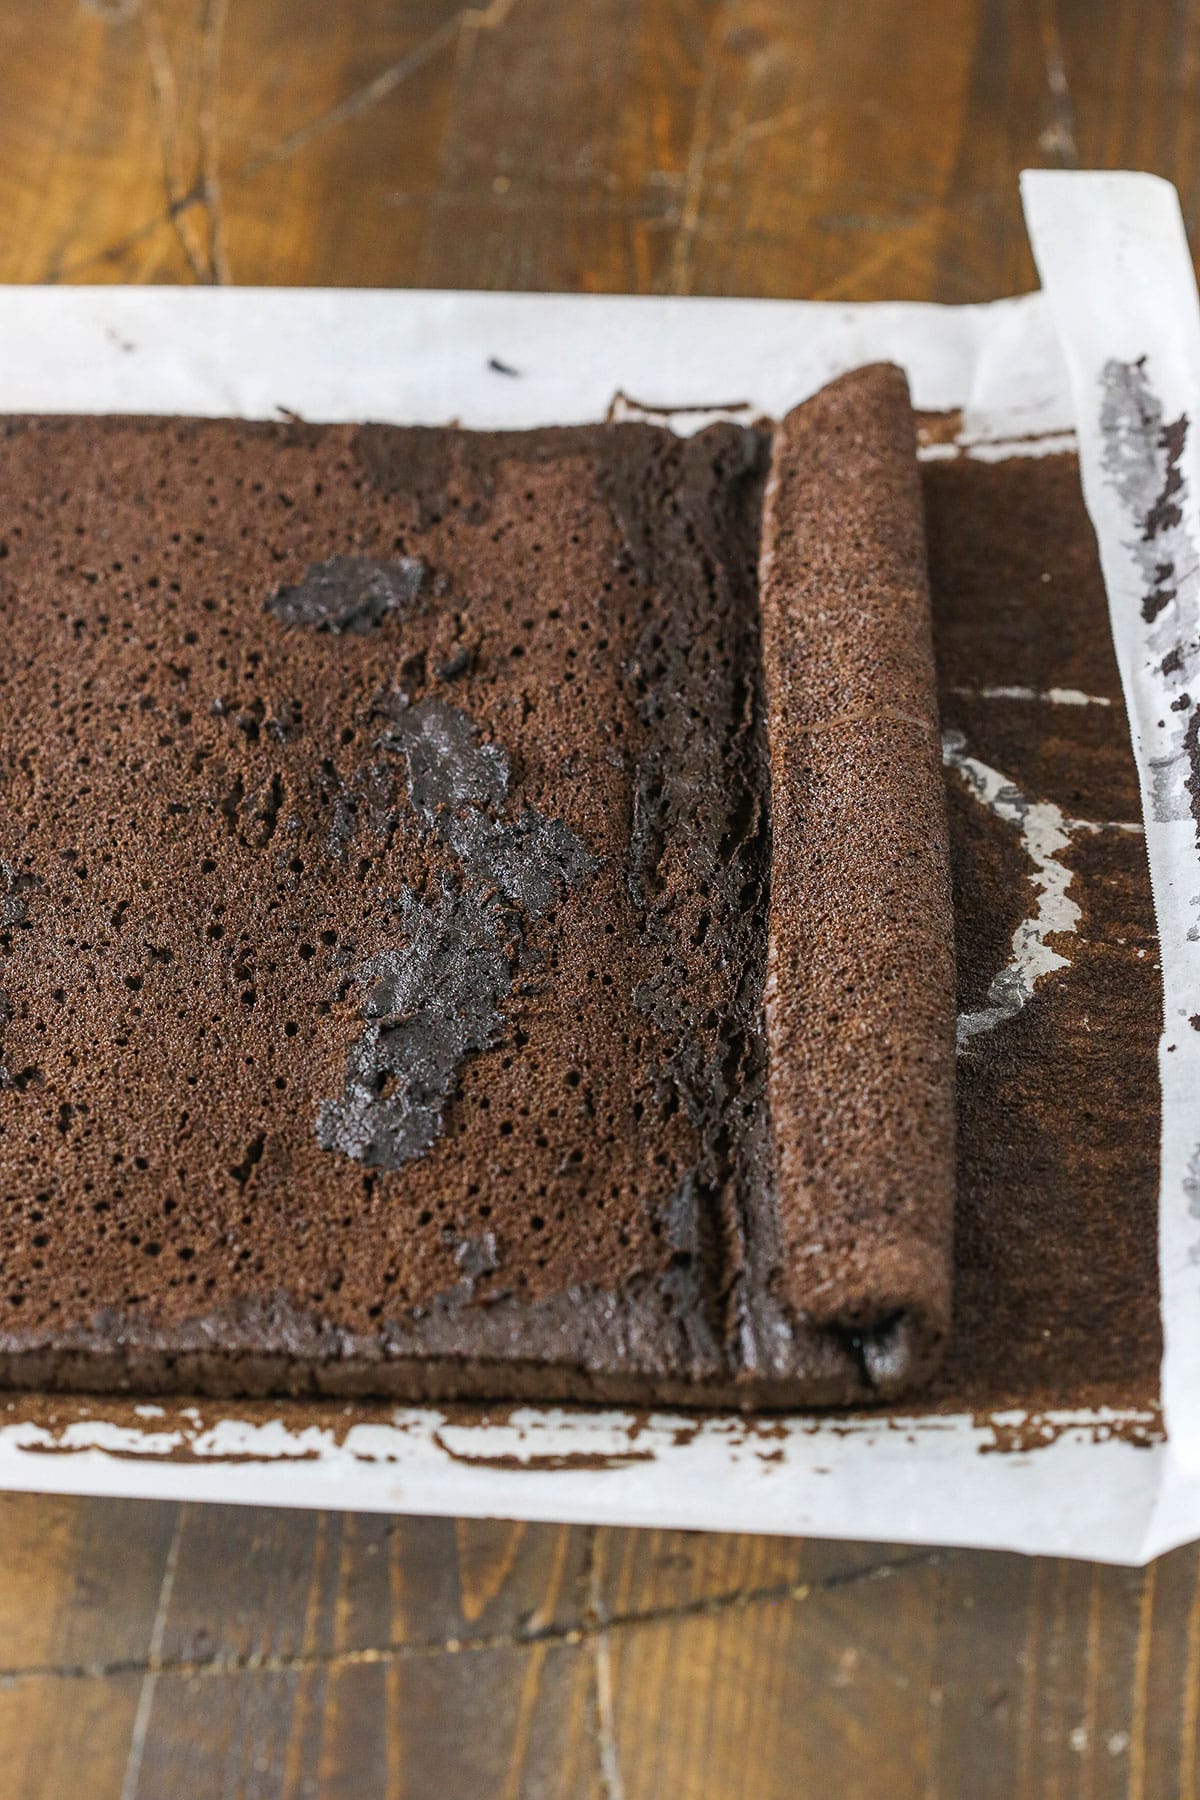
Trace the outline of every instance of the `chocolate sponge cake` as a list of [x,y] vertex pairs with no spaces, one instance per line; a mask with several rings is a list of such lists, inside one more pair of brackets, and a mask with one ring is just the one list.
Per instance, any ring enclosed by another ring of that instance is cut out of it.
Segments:
[[902,1393],[933,1369],[948,1325],[953,997],[945,839],[912,417],[901,378],[879,369],[840,383],[775,434],[719,425],[688,441],[641,423],[522,433],[118,418],[9,420],[0,432],[0,781],[0,1380],[61,1387],[807,1404],[847,1403]]
[[788,1292],[799,1311],[833,1325],[861,1317],[876,1322],[863,1338],[863,1354],[881,1382],[889,1365],[930,1364],[949,1317],[953,1196],[954,930],[921,494],[906,383],[899,369],[870,368],[841,379],[784,420],[776,433],[764,517],[760,599],[772,796],[772,858],[765,1015],[776,1193]]

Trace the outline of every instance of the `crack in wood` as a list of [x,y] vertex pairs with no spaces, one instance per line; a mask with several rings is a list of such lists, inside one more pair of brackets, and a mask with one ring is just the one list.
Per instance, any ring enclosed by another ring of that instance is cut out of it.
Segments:
[[52,261],[42,275],[41,280],[48,285],[75,282],[82,272],[96,265],[111,262],[148,241],[162,228],[173,225],[179,213],[203,203],[203,194],[194,188],[165,209],[110,244],[69,262]]
[[780,135],[798,128],[825,110],[825,97],[818,97],[799,104],[793,105],[776,114],[737,123],[727,142],[718,149],[710,150],[707,161],[710,170],[738,163],[747,149]]
[[178,203],[191,190],[183,175],[179,134],[179,100],[174,68],[167,44],[157,0],[142,0],[139,10],[146,56],[157,115],[164,188],[167,204],[165,216],[172,224],[194,280],[205,283],[209,278],[208,261],[204,248],[194,232],[189,211]]
[[111,25],[118,25],[131,21],[138,11],[141,0],[78,0],[81,10]]
[[584,1621],[594,1628],[591,1638],[592,1656],[592,1727],[599,1767],[600,1784],[603,1800],[624,1800],[624,1790],[616,1741],[613,1678],[609,1636],[609,1620],[600,1580],[599,1527],[591,1526],[588,1530],[585,1558],[585,1600]]
[[701,65],[686,165],[683,192],[670,263],[669,292],[679,295],[687,294],[691,287],[695,245],[699,233],[704,185],[716,116],[715,105],[721,50],[734,25],[740,0],[726,0],[714,22],[707,39]]
[[519,0],[494,0],[484,9],[466,5],[388,67],[323,112],[302,124],[267,150],[241,164],[234,173],[239,177],[250,177],[291,157],[315,138],[334,127],[369,111],[430,62],[440,51],[458,43],[464,33],[498,30],[508,19]]
[[218,112],[221,54],[228,11],[228,0],[206,0],[201,36],[200,54],[202,87],[198,119],[200,147],[200,186],[209,221],[209,272],[212,283],[228,285],[232,280],[226,241],[220,177],[220,136]]
[[1038,143],[1043,152],[1055,156],[1061,166],[1071,168],[1079,167],[1079,155],[1075,135],[1074,116],[1068,80],[1066,73],[1056,0],[1038,0],[1037,14],[1047,86],[1050,100],[1050,122],[1040,135]]
[[137,1707],[131,1731],[120,1800],[135,1800],[152,1716],[155,1691],[159,1673],[155,1664],[162,1661],[161,1651],[178,1567],[184,1515],[182,1506],[177,1504],[172,1536],[165,1558],[149,1643],[149,1652],[139,1691]]
[[[597,1636],[694,1618],[713,1617],[766,1605],[796,1603],[942,1563],[956,1553],[935,1549],[843,1571],[812,1582],[796,1581],[732,1591],[630,1613],[610,1613],[594,1610],[590,1576],[588,1600],[580,1617],[571,1623],[532,1629],[429,1640],[402,1640],[353,1648],[288,1652],[214,1652],[211,1656],[174,1657],[153,1653],[138,1657],[69,1664],[31,1664],[0,1671],[0,1691],[33,1680],[105,1681],[137,1677],[198,1679],[223,1678],[245,1674],[285,1674],[384,1666],[399,1662],[461,1654],[591,1645]],[[155,1633],[162,1642],[156,1614]]]
[[[217,95],[228,0],[207,0],[201,35],[202,96],[199,115],[200,166],[194,181],[184,184],[178,140],[178,88],[156,0],[136,0],[128,16],[140,16],[158,117],[167,206],[117,241],[75,261],[47,271],[43,279],[54,283],[77,278],[84,269],[114,260],[148,240],[166,224],[175,230],[192,276],[198,283],[227,283],[232,280],[225,232]],[[500,29],[509,19],[520,0],[492,0],[486,7],[464,6],[399,59],[326,110],[295,129],[269,149],[238,164],[230,173],[231,180],[247,179],[287,159],[329,129],[369,111],[446,48],[467,36]],[[206,250],[191,227],[190,214],[199,207],[207,214],[209,243]]]

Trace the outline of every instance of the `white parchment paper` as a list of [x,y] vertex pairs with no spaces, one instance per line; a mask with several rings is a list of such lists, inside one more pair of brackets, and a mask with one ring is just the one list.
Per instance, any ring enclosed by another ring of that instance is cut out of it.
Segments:
[[[103,1400],[62,1402],[56,1418],[17,1395],[0,1410],[0,1486],[26,1489],[720,1529],[985,1546],[1136,1562],[1200,1532],[1200,1401],[1191,1400],[1200,1354],[1198,1223],[1185,1210],[1186,1175],[1175,1158],[1164,1169],[1164,1258],[1171,1441],[1139,1448],[1127,1439],[1128,1417],[1088,1410],[1046,1415],[1039,1449],[1011,1451],[1005,1417],[692,1418],[524,1408],[468,1423],[433,1408],[331,1408],[315,1425],[312,1408],[228,1403],[226,1418],[172,1404],[106,1410]],[[1107,349],[1107,328],[1125,317],[1106,252],[1072,266],[1073,300],[1096,324],[1083,353],[1068,332],[1071,378],[1058,343],[1060,267],[1049,258],[1051,190],[1030,189],[1036,234],[1055,308],[1038,295],[973,307],[310,290],[0,289],[0,411],[181,413],[522,427],[665,410],[676,430],[692,430],[714,414],[778,414],[846,368],[885,357],[905,366],[919,410],[962,409],[961,443],[988,457],[1070,445],[1079,406],[1090,504],[1100,519],[1106,574],[1115,595],[1121,557],[1095,498],[1094,433],[1079,396],[1098,353],[1137,357],[1145,347],[1137,330]],[[1060,203],[1093,222],[1097,247],[1112,216],[1124,216],[1129,260],[1157,255],[1164,316],[1196,299],[1182,293],[1178,234],[1138,236],[1143,204],[1114,176]],[[1196,373],[1194,316],[1170,371],[1154,372],[1168,413]],[[1170,1109],[1196,1111],[1195,1059],[1171,1065]],[[1162,922],[1165,858],[1151,846]],[[1181,891],[1175,941],[1196,918]],[[1134,719],[1142,719],[1142,694],[1125,675]]]

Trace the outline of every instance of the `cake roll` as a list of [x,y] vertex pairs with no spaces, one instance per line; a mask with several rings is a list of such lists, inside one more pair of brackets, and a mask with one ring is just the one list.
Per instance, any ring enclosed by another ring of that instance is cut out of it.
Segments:
[[954,1164],[955,973],[949,857],[921,490],[909,390],[902,371],[882,364],[849,373],[785,417],[775,435],[764,507],[760,597],[773,831],[764,1021],[784,1291],[799,1315],[851,1342],[875,1387],[914,1381],[937,1364],[950,1322]]

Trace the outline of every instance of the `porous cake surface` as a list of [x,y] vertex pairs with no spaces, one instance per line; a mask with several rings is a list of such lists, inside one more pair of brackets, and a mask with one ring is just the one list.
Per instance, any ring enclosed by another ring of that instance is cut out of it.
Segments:
[[771,803],[755,576],[767,451],[758,433],[719,426],[688,442],[640,424],[510,435],[179,420],[10,420],[0,438],[3,533],[0,692],[0,1065],[0,1370],[6,1379],[61,1386],[830,1402],[872,1397],[924,1371],[902,1353],[871,1361],[869,1310],[834,1319],[799,1307],[787,1281],[766,1115],[763,1013]]
[[[835,1318],[857,1269],[821,1251],[851,1233],[861,1188],[818,1239],[776,1177],[780,1125],[804,1158],[806,1113],[766,1105],[772,1052],[762,1015],[780,802],[794,816],[849,765],[812,748],[838,732],[809,731],[841,718],[910,711],[928,669],[918,638],[797,631],[799,599],[836,625],[845,567],[777,526],[841,432],[837,481],[863,446],[857,381],[797,467],[820,404],[793,416],[792,480],[775,486],[778,568],[755,595],[767,450],[759,436],[726,427],[685,444],[645,426],[503,436],[120,419],[10,421],[0,436],[0,1378],[59,1387],[806,1402],[866,1399],[893,1339],[872,1342]],[[1155,1044],[1160,1015],[1154,923],[1103,588],[1073,457],[958,458],[923,469],[954,880],[960,1051],[958,1169],[949,1352],[928,1399],[937,1408],[1154,1403],[1158,1353]],[[898,517],[872,552],[904,614],[917,518]],[[945,1217],[914,1210],[906,1242],[927,1236],[923,1305],[945,1296]],[[801,711],[770,723],[769,676],[804,671]],[[876,373],[872,443],[908,430]],[[1055,967],[1021,987],[1018,949],[1033,927]],[[845,869],[810,923],[835,935],[847,920]],[[776,1065],[787,1085],[812,1079],[812,1056]],[[1047,873],[1070,903],[1042,917]],[[882,719],[907,755],[925,740]]]
[[[764,872],[756,831],[761,753],[734,712],[752,679],[755,439],[729,430],[690,447],[643,428],[482,442],[444,433],[75,419],[10,424],[0,444],[5,507],[3,717],[3,1327],[10,1346],[98,1355],[394,1359],[403,1350],[555,1359],[554,1335],[569,1334],[570,1361],[679,1370],[719,1366],[719,1321],[688,1303],[670,1320],[672,1258],[699,1256],[697,1182],[721,1180],[703,1111],[716,1083],[737,1087],[748,1050],[732,1042],[726,952]],[[592,1299],[650,1282],[647,1320],[620,1319]],[[720,856],[720,893],[676,890],[706,857]],[[678,507],[678,553],[654,509],[655,489]],[[686,1106],[671,1067],[680,1056],[695,1065]],[[699,849],[666,832],[682,806]]]

